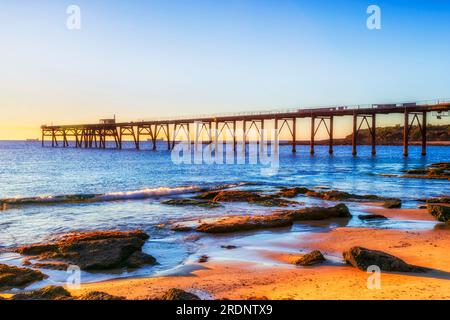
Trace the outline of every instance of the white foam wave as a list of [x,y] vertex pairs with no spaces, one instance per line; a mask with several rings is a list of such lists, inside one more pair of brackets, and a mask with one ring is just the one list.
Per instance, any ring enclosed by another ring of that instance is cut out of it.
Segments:
[[178,187],[172,188],[168,187],[148,188],[135,191],[119,192],[113,192],[98,196],[90,201],[105,201],[128,200],[145,199],[149,198],[180,194],[196,192],[199,191],[199,188],[195,186],[188,186],[184,187]]

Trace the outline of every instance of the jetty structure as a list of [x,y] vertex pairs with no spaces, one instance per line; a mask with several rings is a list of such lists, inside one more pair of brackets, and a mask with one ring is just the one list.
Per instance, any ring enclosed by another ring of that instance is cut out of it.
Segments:
[[[103,119],[94,124],[59,125],[41,126],[42,134],[42,146],[45,146],[46,137],[50,137],[52,147],[70,147],[69,138],[73,138],[75,148],[93,148],[106,149],[107,141],[113,141],[115,148],[122,149],[123,138],[127,136],[131,138],[136,149],[140,150],[141,144],[150,141],[152,150],[157,148],[157,140],[163,139],[167,144],[169,150],[174,148],[176,140],[181,132],[190,137],[192,124],[201,123],[201,129],[196,131],[196,136],[206,133],[212,141],[225,130],[231,134],[236,150],[237,140],[248,141],[248,134],[254,127],[260,138],[266,121],[274,121],[275,129],[280,135],[283,130],[287,130],[291,138],[292,152],[296,153],[298,127],[296,119],[309,118],[311,122],[310,131],[310,153],[315,154],[315,138],[320,128],[325,128],[328,136],[329,146],[329,153],[333,154],[334,122],[335,117],[352,117],[352,154],[357,155],[358,133],[363,128],[368,128],[371,139],[372,155],[376,154],[377,115],[403,114],[404,119],[403,142],[403,155],[408,156],[409,139],[411,127],[418,126],[421,134],[422,155],[426,155],[427,149],[427,117],[430,112],[438,118],[447,117],[450,109],[450,100],[433,100],[428,101],[400,103],[347,106],[335,106],[320,108],[298,109],[268,111],[181,117],[132,122],[117,122],[115,118],[111,119]],[[240,131],[241,137],[236,136],[238,123],[242,127]],[[213,137],[213,127],[217,135]],[[148,137],[143,142],[142,137]]]

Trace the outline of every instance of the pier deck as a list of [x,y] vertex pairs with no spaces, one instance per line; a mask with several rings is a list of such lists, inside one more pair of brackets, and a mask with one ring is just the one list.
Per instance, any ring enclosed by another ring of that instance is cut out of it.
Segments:
[[131,137],[136,149],[140,149],[142,136],[149,137],[152,144],[152,149],[156,150],[157,146],[156,141],[162,137],[166,141],[168,150],[173,148],[180,132],[184,132],[188,138],[191,133],[191,126],[195,123],[201,123],[200,129],[196,133],[196,137],[205,132],[213,140],[218,138],[212,134],[214,128],[216,133],[220,133],[226,130],[232,134],[235,150],[237,142],[237,124],[242,122],[242,140],[247,141],[249,131],[254,127],[261,136],[265,121],[274,121],[275,129],[279,134],[284,129],[290,133],[291,138],[292,152],[296,152],[297,140],[297,119],[311,118],[310,147],[311,154],[315,153],[315,138],[319,129],[323,126],[328,134],[329,146],[329,153],[333,154],[334,117],[353,117],[352,136],[352,154],[357,155],[358,134],[364,125],[368,129],[371,136],[372,154],[376,155],[376,115],[399,114],[404,114],[403,151],[404,156],[408,155],[409,138],[411,127],[415,125],[419,127],[422,138],[422,155],[426,155],[427,139],[427,115],[434,112],[439,116],[444,116],[450,109],[450,100],[437,100],[435,101],[388,104],[380,104],[349,106],[337,106],[322,108],[282,110],[277,111],[255,112],[198,116],[191,116],[134,122],[117,122],[110,120],[104,120],[96,124],[87,124],[42,126],[42,146],[45,146],[45,137],[51,137],[51,147],[59,147],[58,136],[62,142],[62,147],[69,147],[69,136],[74,138],[76,148],[106,148],[106,140],[114,141],[116,149],[121,149],[124,135]]

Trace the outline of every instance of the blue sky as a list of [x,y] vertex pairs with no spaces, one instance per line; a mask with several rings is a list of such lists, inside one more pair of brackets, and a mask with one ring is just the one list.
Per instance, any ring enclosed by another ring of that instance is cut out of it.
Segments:
[[[168,1],[106,1],[94,0],[48,1],[0,0],[0,91],[0,137],[21,136],[33,132],[43,123],[95,122],[100,118],[117,114],[120,120],[135,120],[160,116],[258,110],[334,104],[350,104],[418,100],[434,98],[450,98],[450,1],[367,1],[359,0],[337,1]],[[82,9],[81,31],[69,31],[66,27],[66,7],[73,3]],[[366,9],[371,4],[379,5],[382,15],[382,30],[366,29]]]

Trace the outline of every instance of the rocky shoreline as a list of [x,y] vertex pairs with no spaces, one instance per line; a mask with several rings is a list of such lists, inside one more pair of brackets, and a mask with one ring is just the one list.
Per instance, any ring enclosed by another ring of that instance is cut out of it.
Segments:
[[[272,194],[263,193],[259,191],[227,190],[207,191],[187,199],[174,199],[163,201],[163,205],[190,206],[198,206],[210,209],[221,207],[224,203],[243,202],[260,206],[278,208],[263,215],[233,215],[219,217],[215,219],[177,222],[163,226],[177,232],[196,232],[202,234],[224,234],[292,227],[293,223],[342,219],[350,220],[353,216],[347,205],[340,202],[376,202],[387,210],[397,209],[403,206],[400,199],[380,197],[375,195],[360,195],[334,190],[319,191],[301,187],[285,187]],[[139,230],[133,231],[105,231],[70,233],[58,237],[55,241],[18,247],[11,250],[23,256],[22,267],[17,267],[0,264],[0,292],[16,288],[20,289],[49,277],[41,270],[65,270],[73,265],[89,272],[96,270],[104,271],[119,268],[133,269],[158,264],[154,257],[142,251],[143,246],[149,238],[148,234]],[[412,265],[389,253],[356,245],[342,251],[342,261],[364,272],[368,266],[377,265],[384,272],[419,273],[429,272],[431,268]],[[61,287],[46,287],[35,291],[20,293],[10,297],[15,300],[68,299],[107,300],[126,299],[120,295],[114,295],[100,291],[92,291],[75,296]],[[427,204],[428,213],[438,221],[446,223],[450,220],[450,196],[418,200]],[[327,258],[317,247],[310,252],[296,257],[291,263],[300,267],[313,267],[327,264]],[[294,208],[303,205],[301,201],[294,201],[303,196],[339,203],[334,206]],[[198,299],[191,293],[172,288],[157,299]],[[357,215],[360,220],[368,221],[388,219],[383,215],[375,214]],[[204,264],[211,264],[209,255],[202,255],[197,262]],[[223,250],[237,250],[238,246],[222,245]],[[438,168],[444,168],[445,173],[449,166],[440,164]],[[430,174],[427,168],[424,174]]]

